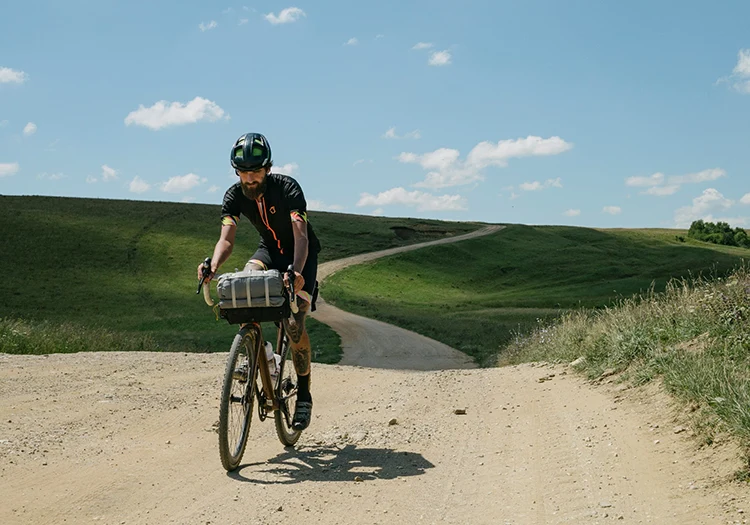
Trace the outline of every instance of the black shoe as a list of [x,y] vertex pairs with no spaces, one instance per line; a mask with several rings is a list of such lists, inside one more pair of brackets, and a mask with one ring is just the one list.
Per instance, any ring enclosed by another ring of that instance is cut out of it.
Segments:
[[294,417],[292,423],[293,430],[298,431],[306,429],[310,424],[312,408],[312,401],[302,401],[296,400]]

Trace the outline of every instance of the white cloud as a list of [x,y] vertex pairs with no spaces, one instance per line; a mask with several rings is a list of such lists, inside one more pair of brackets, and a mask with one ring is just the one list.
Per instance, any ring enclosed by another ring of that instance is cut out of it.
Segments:
[[406,134],[399,136],[396,132],[396,128],[391,126],[383,135],[384,138],[393,139],[421,139],[421,134],[419,130],[414,130],[406,133]]
[[376,40],[384,38],[386,36],[383,34],[377,34],[375,37]]
[[451,64],[452,55],[446,50],[443,51],[438,51],[431,54],[429,59],[428,64],[432,66],[445,66]]
[[137,176],[129,183],[129,188],[130,192],[140,194],[144,193],[152,187],[150,185],[138,176]]
[[513,140],[501,140],[496,144],[486,141],[477,144],[468,155],[467,159],[470,164],[479,168],[490,166],[496,166],[505,167],[509,158],[519,158],[531,156],[541,156],[556,155],[572,149],[573,145],[556,136],[546,139],[536,136],[530,136]]
[[429,49],[433,47],[433,43],[419,42],[412,47],[412,50],[422,50]]
[[201,22],[199,25],[199,29],[203,32],[216,28],[218,24],[215,20],[211,20],[209,23],[205,23]]
[[166,182],[161,185],[162,192],[173,193],[179,193],[191,190],[192,189],[202,183],[206,183],[207,179],[202,179],[197,175],[192,173],[182,176],[176,176],[172,177]]
[[227,9],[222,10],[222,14],[229,15],[234,13],[234,9],[231,7],[225,8]]
[[354,46],[358,44],[358,39],[354,37],[352,38],[351,38],[343,45],[350,46]]
[[653,186],[649,188],[645,191],[640,193],[644,194],[656,196],[664,196],[671,195],[675,193],[679,190],[680,186],[678,185],[666,185],[664,186]]
[[13,175],[17,173],[20,169],[20,165],[16,162],[12,163],[0,163],[0,177],[4,177]]
[[212,122],[222,118],[229,119],[229,115],[225,115],[224,110],[215,103],[201,97],[196,97],[186,104],[175,102],[160,101],[148,108],[140,104],[138,109],[129,113],[125,119],[125,125],[136,124],[156,130],[170,126],[182,125],[202,121],[208,121]]
[[730,83],[732,88],[741,93],[750,94],[750,49],[741,49],[738,53],[738,60],[730,76],[724,77],[717,80],[717,83]]
[[495,144],[486,141],[478,144],[468,154],[466,161],[459,161],[460,152],[455,149],[443,148],[421,155],[408,152],[401,153],[397,158],[401,163],[419,163],[424,169],[431,170],[423,181],[414,185],[417,187],[439,188],[462,185],[484,180],[484,176],[481,171],[486,167],[493,166],[506,167],[509,159],[531,156],[557,155],[574,147],[557,136],[548,139],[532,136],[528,137],[515,140],[503,140]]
[[614,215],[620,214],[622,211],[621,207],[615,206],[605,206],[602,211],[609,214]]
[[519,188],[524,191],[537,191],[545,189],[552,187],[562,188],[561,179],[557,178],[555,179],[549,179],[542,183],[535,181],[531,183],[524,183],[520,184]]
[[24,128],[22,133],[26,136],[30,136],[34,134],[37,130],[37,126],[32,122],[29,122]]
[[102,179],[106,182],[111,180],[115,180],[118,178],[116,170],[106,165],[101,165],[102,173]]
[[382,216],[384,213],[384,209],[382,208],[375,208],[371,213],[372,216]]
[[646,191],[640,192],[643,194],[657,196],[662,196],[671,195],[677,192],[683,184],[692,184],[711,181],[715,180],[726,175],[726,171],[720,168],[711,168],[695,173],[667,177],[662,173],[658,172],[648,177],[640,176],[628,177],[625,182],[627,186],[638,187],[649,187]]
[[275,25],[295,22],[301,18],[306,16],[306,14],[302,9],[295,7],[289,7],[281,11],[278,16],[272,13],[268,13],[265,17],[270,23]]
[[291,176],[298,172],[300,166],[296,163],[289,163],[279,166],[274,166],[272,169],[273,173],[278,173]]
[[330,205],[323,202],[323,201],[313,199],[307,201],[307,205],[309,210],[322,211],[339,211],[345,209],[340,205]]
[[745,204],[750,204],[750,193],[747,193],[740,199],[740,203]]
[[98,180],[95,176],[89,175],[86,178],[86,183],[89,184],[97,183],[98,181]]
[[579,209],[568,209],[562,214],[569,217],[581,216],[581,210]]
[[646,187],[655,186],[659,185],[663,183],[665,178],[664,174],[660,173],[656,173],[648,177],[640,176],[635,176],[627,178],[625,182],[627,186],[638,187]]
[[207,193],[214,193],[218,192],[221,188],[220,187],[216,185],[212,185],[207,189]]
[[397,187],[375,195],[367,193],[362,193],[356,206],[381,206],[398,204],[413,207],[420,211],[457,211],[466,209],[466,202],[464,198],[459,195],[444,195],[438,196],[419,191],[408,191],[401,187]]
[[28,75],[24,72],[15,70],[5,67],[0,67],[0,84],[5,83],[16,83],[20,84],[24,82],[28,79]]
[[248,23],[249,21],[250,20],[246,18],[242,18],[238,20],[238,25],[244,25]]
[[38,180],[39,179],[55,181],[60,180],[67,177],[62,173],[53,173],[49,174],[45,172],[37,175]]
[[678,176],[673,176],[669,177],[668,182],[671,184],[677,184],[677,185],[689,183],[697,183],[715,180],[726,175],[726,171],[719,168],[714,168],[701,171],[701,172]]
[[191,203],[195,201],[195,197],[191,196],[184,196],[181,200],[182,203]]
[[360,164],[366,163],[370,163],[370,164],[374,162],[373,159],[359,159],[353,163],[353,166],[356,166]]
[[691,206],[682,207],[676,210],[674,214],[675,226],[679,228],[685,228],[689,227],[692,221],[700,219],[713,222],[713,213],[725,210],[731,207],[735,203],[731,200],[727,199],[717,190],[713,188],[709,188],[703,191],[701,195],[693,199]]
[[8,120],[4,120],[0,121],[0,127],[3,127],[10,123],[9,122]]

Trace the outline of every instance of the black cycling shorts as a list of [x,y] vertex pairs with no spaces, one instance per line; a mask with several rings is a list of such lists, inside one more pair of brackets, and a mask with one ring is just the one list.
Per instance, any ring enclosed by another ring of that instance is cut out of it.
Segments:
[[[311,311],[315,311],[315,305],[318,293],[316,277],[317,275],[317,253],[309,251],[305,265],[301,273],[305,281],[302,289],[310,299],[311,307]],[[261,245],[251,257],[247,264],[249,264],[254,261],[258,261],[265,265],[266,269],[275,269],[284,273],[293,262],[292,258],[278,254],[272,254],[266,247]]]

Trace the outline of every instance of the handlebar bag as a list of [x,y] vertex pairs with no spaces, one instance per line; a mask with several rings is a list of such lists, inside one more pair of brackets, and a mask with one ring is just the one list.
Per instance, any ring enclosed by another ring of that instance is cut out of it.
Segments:
[[218,277],[217,284],[217,292],[219,296],[219,305],[221,309],[277,307],[284,305],[286,298],[283,283],[283,277],[280,271],[273,269],[271,270],[249,270],[223,274]]

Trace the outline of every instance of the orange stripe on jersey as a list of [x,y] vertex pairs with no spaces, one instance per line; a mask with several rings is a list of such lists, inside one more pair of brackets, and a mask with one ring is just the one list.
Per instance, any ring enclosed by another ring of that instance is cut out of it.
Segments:
[[258,207],[261,219],[264,224],[267,228],[272,234],[274,239],[277,243],[278,248],[281,254],[284,254],[280,241],[277,237],[275,232],[270,226],[268,221],[267,214],[265,207],[265,200],[266,199],[262,198],[260,203],[256,200],[256,204]]

